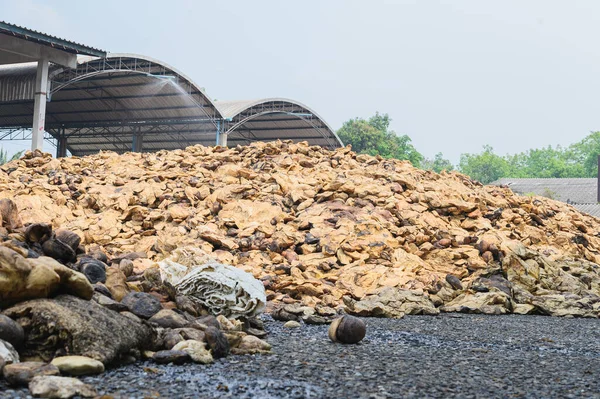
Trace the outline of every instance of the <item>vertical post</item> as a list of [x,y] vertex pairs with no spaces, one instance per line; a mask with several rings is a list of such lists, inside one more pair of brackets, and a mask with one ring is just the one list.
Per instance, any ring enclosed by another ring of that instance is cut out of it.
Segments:
[[46,59],[40,59],[38,62],[36,77],[35,93],[34,100],[34,110],[32,130],[32,151],[38,149],[41,151],[43,147],[44,134],[45,128],[45,117],[47,96],[48,72],[49,61]]
[[217,125],[216,144],[217,146],[221,146],[226,147],[227,145],[227,136],[228,135],[223,132],[222,131],[222,127],[221,120],[217,120]]
[[599,202],[600,204],[600,153],[598,156],[598,169],[597,186],[597,202]]
[[227,134],[221,132],[219,145],[225,147],[227,146]]
[[65,133],[65,128],[63,128],[65,127],[59,128],[59,134],[57,146],[57,158],[60,157],[66,157],[67,147],[67,139]]
[[219,120],[217,120],[216,141],[216,144],[217,146],[220,145],[221,125],[221,121]]
[[143,150],[143,137],[141,133],[141,127],[136,127],[134,131],[133,136],[132,151],[135,152],[140,152],[140,154]]

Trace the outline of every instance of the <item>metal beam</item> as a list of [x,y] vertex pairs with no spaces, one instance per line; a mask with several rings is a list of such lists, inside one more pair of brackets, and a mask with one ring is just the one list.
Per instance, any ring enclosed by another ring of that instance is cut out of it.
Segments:
[[212,119],[181,118],[173,118],[169,119],[159,118],[146,118],[139,120],[128,120],[118,119],[96,120],[74,123],[70,122],[59,122],[58,125],[63,126],[68,129],[77,128],[100,127],[136,126],[139,125],[180,125],[185,124],[196,125],[200,125],[212,123]]
[[5,52],[17,55],[24,58],[21,62],[30,62],[45,59],[56,64],[72,68],[77,68],[77,56],[63,51],[52,48],[48,46],[32,42],[5,34],[3,34],[0,43],[0,49]]
[[[179,97],[183,95],[177,91],[173,93],[162,93],[139,95],[110,96],[102,97],[76,98],[70,98],[52,99],[52,103],[75,102],[93,101],[102,100],[120,100],[127,99],[150,98],[155,97],[159,98],[164,97]],[[202,94],[199,92],[194,92],[191,94]],[[59,93],[60,93],[68,89],[62,89]],[[102,88],[106,88],[108,86],[101,86]],[[92,89],[89,90],[92,91]]]
[[261,132],[262,131],[277,131],[300,130],[313,130],[316,128],[320,128],[325,129],[325,127],[323,126],[316,127],[310,126],[297,126],[293,127],[288,127],[284,128],[274,127],[268,127],[262,128],[259,127],[255,128],[249,128],[242,127],[238,128],[228,134],[232,134],[236,132],[245,131]]

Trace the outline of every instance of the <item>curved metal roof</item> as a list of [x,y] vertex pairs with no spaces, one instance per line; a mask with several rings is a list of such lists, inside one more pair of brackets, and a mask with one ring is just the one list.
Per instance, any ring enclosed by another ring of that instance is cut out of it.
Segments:
[[267,98],[263,99],[235,101],[216,101],[215,105],[225,119],[225,131],[228,136],[228,143],[245,144],[255,141],[269,141],[281,139],[290,139],[296,141],[308,141],[312,144],[332,148],[343,146],[343,144],[332,128],[317,113],[307,106],[294,100],[282,98]]
[[[141,149],[138,143],[143,142],[143,151],[183,148],[194,144],[215,145],[218,130],[227,134],[229,145],[245,144],[259,140],[291,139],[334,148],[342,145],[332,129],[313,111],[303,104],[290,100],[276,98],[251,101],[213,102],[194,81],[168,64],[152,58],[134,54],[111,54],[105,58],[80,58],[76,69],[52,65],[49,74],[49,101],[46,108],[46,130],[74,155],[83,155],[104,150],[123,152]],[[32,124],[32,111],[36,66],[32,64],[16,64],[0,67],[0,128],[30,128]]]
[[[46,130],[56,138],[63,135],[67,138],[67,148],[74,156],[104,150],[121,152],[133,150],[133,135],[142,135],[145,150],[173,149],[199,143],[209,145],[215,143],[216,123],[220,114],[210,99],[198,85],[181,72],[165,63],[149,57],[131,54],[112,54],[106,58],[90,58],[82,60],[75,69],[53,66],[49,74],[50,87],[46,113]],[[0,108],[0,127],[30,127],[32,123],[31,107],[34,95],[35,64],[21,65],[0,67],[0,99],[4,102]]]

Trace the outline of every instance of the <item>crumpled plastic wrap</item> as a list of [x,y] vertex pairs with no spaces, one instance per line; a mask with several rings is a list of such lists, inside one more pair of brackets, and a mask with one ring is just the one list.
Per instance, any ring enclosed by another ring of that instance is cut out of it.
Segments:
[[213,314],[236,318],[241,316],[250,317],[256,316],[264,311],[266,304],[266,296],[263,284],[251,275],[233,266],[222,264],[211,259],[200,251],[192,248],[177,249],[170,257],[158,263],[163,281],[167,281],[175,287],[177,291],[205,307]]

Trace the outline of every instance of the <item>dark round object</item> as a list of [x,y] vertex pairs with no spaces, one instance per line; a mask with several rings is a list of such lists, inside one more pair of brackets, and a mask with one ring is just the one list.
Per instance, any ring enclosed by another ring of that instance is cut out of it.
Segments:
[[162,350],[164,351],[159,351],[154,354],[152,358],[156,363],[163,364],[174,363],[172,364],[180,365],[189,362],[191,359],[189,354],[183,351],[169,350]]
[[64,263],[70,262],[76,259],[75,253],[71,247],[57,239],[53,238],[48,240],[43,243],[42,248],[45,255],[53,258]]
[[106,283],[106,266],[101,262],[94,259],[90,262],[86,262],[79,266],[79,270],[86,276],[90,283],[94,284],[97,283]]
[[52,225],[45,223],[35,223],[28,226],[25,231],[24,236],[27,243],[42,243],[51,237],[52,233]]
[[86,257],[88,257],[96,259],[106,264],[108,264],[108,259],[107,255],[103,252],[99,250],[97,250],[86,255]]
[[30,249],[28,249],[27,258],[34,259],[39,257],[40,255],[36,252]]
[[225,335],[218,329],[212,326],[205,329],[205,338],[212,352],[212,356],[216,359],[226,357],[229,353],[230,349],[229,347],[229,343]]
[[112,299],[112,294],[108,288],[102,284],[94,284],[93,287],[94,287],[94,291],[99,293],[107,297]]
[[451,274],[447,274],[445,278],[446,282],[448,282],[450,285],[454,290],[462,290],[463,288],[462,284],[459,278],[454,275]]
[[220,324],[215,316],[211,315],[205,315],[207,316],[202,316],[197,319],[198,322],[207,326],[211,327],[215,327],[216,329],[220,329]]
[[55,234],[55,238],[66,244],[75,252],[81,243],[81,239],[79,235],[69,230],[61,229],[62,230],[57,230]]
[[23,328],[16,322],[7,316],[0,314],[0,339],[8,342],[16,348],[21,348],[24,342],[25,337]]
[[359,342],[366,336],[366,326],[363,320],[353,316],[346,315],[334,320],[331,324],[329,330],[329,338],[334,342],[338,342],[346,344],[354,344]]
[[132,313],[141,318],[148,319],[161,310],[162,308],[160,301],[150,294],[142,292],[130,292],[122,299],[121,303],[127,306]]

